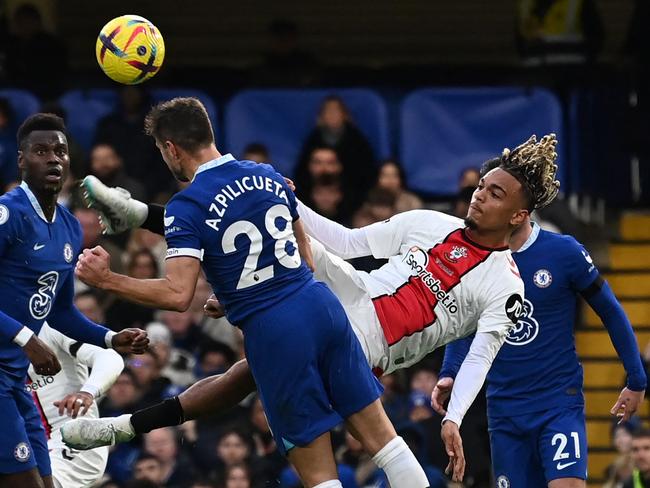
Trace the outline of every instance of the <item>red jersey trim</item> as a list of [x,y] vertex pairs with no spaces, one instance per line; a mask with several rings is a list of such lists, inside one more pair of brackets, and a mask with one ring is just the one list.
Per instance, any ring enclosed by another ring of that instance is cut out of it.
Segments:
[[[48,441],[51,437],[52,428],[46,416],[39,397],[36,391],[32,390],[31,395],[38,410],[41,418],[41,422],[45,430]],[[30,384],[34,381],[27,374],[26,384]]]

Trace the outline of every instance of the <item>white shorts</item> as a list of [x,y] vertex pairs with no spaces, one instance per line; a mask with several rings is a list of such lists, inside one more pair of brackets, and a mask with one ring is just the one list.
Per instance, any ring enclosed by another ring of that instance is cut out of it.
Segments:
[[371,368],[377,368],[384,372],[388,365],[389,352],[387,342],[370,296],[359,273],[352,265],[340,258],[328,252],[321,243],[310,237],[311,247],[315,265],[314,278],[327,284],[340,301],[365,354]]
[[65,446],[60,439],[60,430],[52,431],[52,436],[48,443],[49,447],[53,481],[55,488],[86,488],[92,486],[101,479],[104,474],[109,453],[109,447],[102,447],[85,451],[81,451],[73,450]]

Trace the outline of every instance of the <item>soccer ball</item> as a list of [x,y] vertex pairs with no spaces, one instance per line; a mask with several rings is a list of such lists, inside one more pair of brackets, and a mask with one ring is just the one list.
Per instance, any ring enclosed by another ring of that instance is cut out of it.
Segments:
[[123,15],[108,22],[102,29],[97,39],[96,46],[96,55],[98,63],[107,76],[120,83],[132,85],[141,83],[154,76],[159,70],[162,64],[165,53],[164,41],[157,27],[146,19],[136,15]]

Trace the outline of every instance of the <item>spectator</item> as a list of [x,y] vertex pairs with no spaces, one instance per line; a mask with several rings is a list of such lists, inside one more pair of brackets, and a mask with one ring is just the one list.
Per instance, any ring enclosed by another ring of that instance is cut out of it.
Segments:
[[143,186],[137,181],[127,175],[124,169],[123,161],[113,146],[107,143],[98,143],[91,149],[90,160],[90,172],[94,175],[106,185],[113,187],[117,186],[129,191],[132,197],[139,200],[144,200],[146,196]]
[[270,159],[268,148],[264,145],[260,143],[250,143],[244,148],[244,152],[242,158],[244,160],[248,160],[260,163],[268,162]]
[[313,148],[308,157],[304,170],[297,171],[296,180],[296,192],[299,197],[305,200],[309,198],[312,189],[315,183],[323,178],[336,179],[340,179],[343,174],[343,166],[336,150],[325,146]]
[[79,207],[74,210],[74,215],[80,223],[83,235],[82,246],[83,249],[91,249],[96,246],[102,246],[110,255],[110,269],[117,273],[124,273],[124,267],[122,263],[122,250],[109,240],[105,239],[102,233],[102,228],[97,213],[93,210],[83,207]]
[[19,180],[17,161],[17,146],[16,137],[17,123],[13,109],[8,100],[0,97],[0,193],[6,191],[8,185]]
[[136,480],[148,480],[155,484],[155,486],[161,486],[163,479],[163,467],[160,459],[153,455],[145,452],[146,453],[141,454],[135,463],[133,471],[133,478]]
[[24,3],[14,10],[13,21],[13,31],[8,40],[6,48],[6,64],[9,81],[15,85],[33,92],[44,100],[56,98],[61,93],[65,76],[67,72],[67,51],[64,44],[59,38],[45,30],[40,13],[36,6],[30,3]]
[[363,198],[375,179],[377,169],[374,163],[375,159],[372,148],[365,136],[354,124],[348,109],[343,100],[336,96],[329,96],[323,101],[318,116],[316,126],[304,141],[296,171],[296,178],[299,183],[303,184],[308,175],[308,168],[314,149],[328,147],[336,151],[343,167],[342,180],[358,194],[359,202]]
[[166,242],[163,236],[156,234],[145,229],[138,228],[131,230],[131,234],[128,242],[126,246],[127,251],[132,254],[144,249],[148,250],[155,256],[158,270],[164,269],[165,258],[167,249]]
[[650,488],[650,430],[646,429],[640,429],[633,434],[632,445],[631,451],[634,464],[633,476],[624,483],[623,488]]
[[178,312],[167,310],[159,311],[158,320],[167,326],[171,333],[173,346],[191,352],[196,351],[198,347],[204,339],[204,337],[199,327],[194,322],[193,315],[189,310],[184,312]]
[[314,182],[309,196],[307,200],[307,204],[320,214],[334,221],[345,224],[349,223],[351,216],[345,198],[344,190],[339,179],[334,177],[323,176]]
[[363,448],[362,444],[348,432],[345,432],[345,440],[343,445],[336,450],[335,457],[338,465],[347,467],[353,471],[356,484],[361,487],[374,486],[383,475],[370,456]]
[[422,200],[417,195],[405,189],[405,175],[402,167],[395,161],[390,159],[383,162],[380,166],[377,181],[376,188],[382,189],[387,191],[394,195],[395,200],[394,205],[394,212],[399,213],[414,209],[422,208],[423,204]]
[[408,397],[404,392],[403,384],[400,380],[401,376],[400,372],[380,376],[380,381],[385,389],[381,399],[385,410],[393,425],[400,425],[408,420],[409,410],[409,402]]
[[366,199],[361,207],[355,214],[353,221],[353,227],[359,227],[386,220],[393,216],[396,212],[395,207],[396,199],[393,193],[385,189],[377,187],[370,190]]
[[452,214],[459,218],[465,219],[468,213],[471,201],[475,188],[467,186],[460,189],[457,195],[455,200]]
[[231,367],[235,360],[235,354],[233,350],[225,344],[216,341],[208,340],[203,340],[200,347],[199,358],[195,373],[198,378],[203,378],[214,375],[223,373]]
[[614,424],[612,431],[612,443],[617,452],[617,456],[613,463],[607,469],[607,479],[602,488],[620,488],[626,480],[633,476],[634,462],[631,454],[632,448],[633,432],[642,426],[639,417],[632,417],[630,421]]
[[430,399],[434,388],[438,380],[438,376],[435,370],[424,364],[413,367],[413,372],[410,383],[411,391],[417,391],[423,394]]
[[99,404],[100,413],[102,417],[111,417],[134,412],[140,396],[136,378],[132,370],[126,368],[120,374],[115,382],[108,391],[106,397],[101,400]]
[[189,457],[182,452],[179,447],[176,430],[171,427],[167,427],[154,430],[144,435],[144,448],[146,452],[156,457],[160,461],[161,467],[161,483],[167,487],[174,487],[185,486],[188,480],[193,479],[194,473],[194,467]]
[[91,289],[75,294],[74,301],[75,305],[84,316],[96,323],[103,324],[105,323],[105,319],[104,312],[100,304],[99,299],[95,291]]
[[251,437],[247,435],[239,427],[231,427],[223,432],[217,444],[216,455],[219,466],[217,474],[221,473],[222,479],[227,467],[250,462],[253,454],[253,441]]
[[158,322],[152,322],[147,325],[146,329],[150,342],[150,348],[155,352],[158,357],[161,369],[161,375],[169,379],[175,385],[185,388],[194,383],[196,378],[193,372],[196,362],[193,356],[188,352],[172,347],[170,330],[163,324]]
[[202,334],[213,340],[223,343],[235,351],[238,346],[238,338],[241,334],[240,330],[229,323],[225,317],[214,319],[205,315],[204,308],[206,301],[212,294],[212,288],[201,272],[198,278],[194,296],[190,305],[189,310],[193,318],[193,322],[200,327]]
[[250,423],[253,429],[253,438],[256,450],[257,457],[264,463],[266,479],[278,479],[282,470],[287,464],[285,459],[278,450],[267,422],[260,397],[256,396],[252,404],[250,414]]
[[244,463],[238,463],[225,467],[223,488],[252,488],[252,481],[250,468]]
[[[112,302],[107,309],[106,314],[106,325],[116,331],[131,327],[142,328],[154,319],[154,310],[148,307],[144,306],[119,298],[112,297]],[[154,255],[145,248],[132,254],[128,257],[127,274],[132,277],[138,279],[151,279],[158,278],[159,275],[157,263]]]
[[162,160],[159,152],[156,148],[152,139],[144,133],[143,129],[145,116],[149,109],[151,104],[148,96],[141,87],[131,86],[124,86],[120,93],[120,102],[117,110],[99,121],[95,137],[95,144],[106,143],[114,147],[123,160],[123,165],[128,175],[145,185],[148,201],[165,202],[175,187],[173,177]]
[[161,370],[159,360],[156,354],[152,349],[149,349],[142,354],[138,355],[129,355],[126,362],[127,367],[133,372],[136,380],[140,395],[140,400],[138,403],[138,409],[147,407],[162,401],[165,390],[169,387],[171,383],[169,379],[161,375]]

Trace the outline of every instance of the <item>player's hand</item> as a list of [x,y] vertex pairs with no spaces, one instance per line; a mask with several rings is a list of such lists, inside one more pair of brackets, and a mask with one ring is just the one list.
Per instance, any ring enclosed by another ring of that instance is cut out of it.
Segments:
[[431,398],[431,406],[436,412],[443,416],[447,413],[444,407],[450,396],[454,382],[454,378],[446,377],[439,380],[433,390]]
[[54,375],[61,370],[61,366],[56,356],[49,346],[42,341],[34,334],[23,347],[23,350],[33,366],[36,373],[40,375]]
[[135,328],[127,328],[118,333],[113,336],[112,341],[113,349],[122,354],[141,354],[148,349],[149,341],[147,336],[147,332],[141,329]]
[[452,481],[459,482],[463,481],[465,466],[465,461],[463,447],[458,425],[452,421],[448,420],[443,423],[441,431],[441,436],[447,453],[450,459],[444,474],[451,475]]
[[220,303],[213,293],[207,300],[204,306],[204,314],[210,318],[217,319],[225,316],[225,309]]
[[110,256],[107,251],[100,246],[97,246],[92,249],[85,249],[79,257],[75,270],[75,275],[82,281],[88,285],[98,288],[102,288],[103,284],[107,282],[111,274],[110,265]]
[[288,187],[294,192],[295,192],[296,188],[294,181],[289,178],[285,177],[283,177]]
[[58,407],[59,415],[61,416],[65,413],[73,418],[77,418],[78,415],[85,415],[94,401],[94,397],[90,393],[82,391],[81,391],[67,395],[61,400],[54,402],[54,406]]
[[626,387],[621,392],[616,402],[610,411],[611,414],[619,417],[619,423],[629,420],[631,417],[638,409],[644,400],[645,390],[641,391],[634,391],[630,390]]

